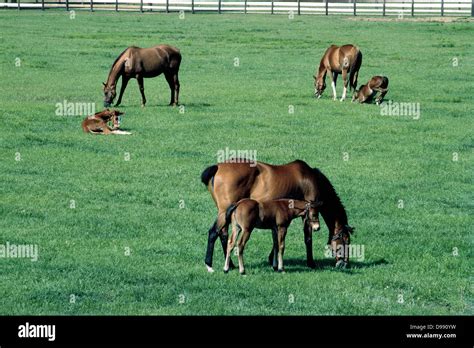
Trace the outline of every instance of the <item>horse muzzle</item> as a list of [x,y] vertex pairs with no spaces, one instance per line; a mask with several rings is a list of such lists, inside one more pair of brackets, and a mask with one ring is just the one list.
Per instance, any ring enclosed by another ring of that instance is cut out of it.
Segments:
[[104,107],[108,108],[109,107],[112,105],[110,102],[104,102]]
[[314,232],[316,232],[320,230],[320,224],[316,222],[314,223],[312,223],[311,221],[310,226]]

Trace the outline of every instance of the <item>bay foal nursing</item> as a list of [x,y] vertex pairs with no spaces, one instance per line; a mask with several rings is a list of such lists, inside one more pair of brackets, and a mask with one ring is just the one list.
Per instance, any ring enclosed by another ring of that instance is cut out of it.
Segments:
[[356,90],[358,74],[362,63],[362,54],[358,47],[351,45],[347,45],[341,46],[331,45],[326,51],[321,59],[317,74],[313,76],[314,78],[315,96],[319,99],[326,87],[326,75],[329,74],[331,81],[331,85],[333,93],[333,99],[337,100],[336,91],[336,83],[338,74],[342,74],[344,86],[343,92],[341,100],[342,102],[346,97],[348,84],[351,90]]
[[115,106],[119,106],[122,100],[123,94],[131,77],[137,79],[142,99],[142,106],[145,106],[146,102],[144,91],[144,78],[152,78],[158,76],[163,73],[169,85],[171,92],[171,96],[170,105],[177,106],[179,99],[179,90],[180,86],[178,76],[181,60],[181,55],[179,49],[168,45],[160,45],[149,48],[129,47],[120,54],[114,62],[109,73],[106,83],[103,83],[104,99],[104,106],[109,107],[113,102],[116,96],[116,88],[119,77],[123,77],[119,96]]
[[[215,242],[219,236],[225,257],[227,253],[228,235],[228,223],[225,218],[226,210],[233,204],[244,198],[250,198],[259,201],[266,201],[283,198],[308,201],[313,202],[320,201],[322,205],[318,208],[329,230],[328,243],[335,250],[341,246],[349,245],[352,229],[348,224],[346,211],[332,184],[328,179],[319,169],[310,167],[306,162],[299,160],[283,165],[272,165],[257,161],[254,166],[239,159],[238,163],[232,161],[215,164],[205,169],[201,175],[201,181],[207,188],[217,207],[217,218],[209,230],[205,263],[209,272],[213,272],[212,263]],[[313,230],[307,220],[303,216],[304,234],[304,240],[306,248],[307,265],[312,268],[316,267],[313,257],[312,242],[312,236]],[[342,254],[336,254],[336,267],[345,267],[349,261],[349,253]],[[268,261],[273,264],[274,253],[272,248]]]
[[241,231],[242,235],[238,243],[238,252],[239,270],[240,274],[245,274],[243,255],[246,244],[250,237],[251,232],[256,228],[272,230],[273,246],[273,256],[272,265],[275,271],[283,272],[283,257],[285,246],[285,239],[288,228],[294,218],[301,217],[306,218],[313,230],[319,230],[319,220],[317,208],[320,202],[309,202],[297,200],[285,199],[274,200],[262,202],[247,198],[231,205],[226,212],[226,223],[232,223],[232,234],[228,242],[224,270],[227,273],[230,267],[230,256]]

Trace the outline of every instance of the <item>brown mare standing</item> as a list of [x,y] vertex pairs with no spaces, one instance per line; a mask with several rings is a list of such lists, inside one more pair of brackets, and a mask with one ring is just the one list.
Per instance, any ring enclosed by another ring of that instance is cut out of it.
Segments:
[[389,81],[387,77],[383,76],[373,76],[366,84],[361,86],[359,90],[355,90],[352,99],[353,103],[355,101],[362,103],[371,101],[376,94],[380,91],[380,95],[376,99],[376,104],[378,105],[382,102],[384,97],[388,91],[388,87]]
[[355,90],[357,83],[358,73],[362,63],[362,54],[358,47],[351,45],[347,45],[341,46],[331,45],[326,51],[320,62],[319,68],[317,73],[314,77],[315,95],[319,100],[326,86],[325,80],[328,73],[329,73],[333,95],[333,99],[336,100],[336,82],[338,74],[342,74],[344,85],[343,94],[341,100],[342,101],[346,98],[347,86]]
[[149,48],[129,47],[119,55],[113,64],[108,76],[107,82],[103,83],[104,99],[104,106],[107,107],[111,105],[116,95],[116,85],[119,78],[122,77],[122,82],[119,96],[115,106],[120,105],[124,91],[130,79],[136,77],[142,98],[142,106],[145,106],[146,102],[143,78],[153,78],[163,73],[168,83],[171,90],[171,96],[170,105],[178,105],[180,84],[179,83],[178,74],[181,61],[181,55],[179,49],[166,45],[159,45]]
[[[272,165],[261,162],[245,163],[222,163],[211,166],[204,170],[201,176],[201,180],[207,187],[218,209],[217,219],[209,230],[208,242],[205,263],[209,272],[213,272],[212,265],[214,246],[216,239],[220,237],[225,256],[226,254],[228,234],[227,229],[228,225],[225,218],[225,213],[229,206],[244,198],[250,198],[259,201],[265,201],[283,198],[311,201],[318,201],[322,202],[319,210],[329,230],[328,243],[333,244],[333,251],[335,246],[349,243],[349,234],[352,230],[348,225],[348,221],[345,209],[331,183],[322,172],[315,168],[311,168],[308,164],[300,160],[283,165]],[[312,248],[312,230],[304,219],[304,236],[307,258],[307,264],[311,269],[315,267]],[[336,264],[341,267],[348,263],[349,255],[344,255],[344,261],[336,255]],[[269,258],[271,265],[273,261],[273,250]]]
[[243,253],[247,242],[254,228],[267,229],[272,229],[273,247],[273,267],[275,271],[283,272],[283,257],[285,246],[285,239],[288,228],[292,220],[298,217],[303,217],[307,219],[310,225],[313,230],[319,230],[319,221],[317,207],[320,202],[308,202],[297,200],[283,199],[260,202],[255,200],[246,198],[230,206],[226,212],[226,219],[227,223],[232,222],[232,234],[228,242],[227,252],[225,261],[224,272],[227,273],[230,267],[230,256],[240,233],[243,232],[241,238],[238,243],[238,250],[239,270],[240,274],[245,274],[243,258]]

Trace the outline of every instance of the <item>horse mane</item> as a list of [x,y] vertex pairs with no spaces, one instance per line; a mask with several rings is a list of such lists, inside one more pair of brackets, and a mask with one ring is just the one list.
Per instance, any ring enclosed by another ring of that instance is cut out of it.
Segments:
[[107,76],[110,76],[112,72],[114,67],[119,60],[129,48],[135,48],[135,46],[130,46],[132,47],[128,47],[123,51],[119,54],[119,55],[114,61],[109,72],[109,75]]
[[327,177],[317,168],[312,168],[317,177],[318,187],[321,194],[321,199],[324,203],[320,210],[325,210],[330,211],[333,215],[337,214],[337,218],[342,219],[341,223],[347,224],[348,219],[346,211],[344,206],[341,200],[334,187]]

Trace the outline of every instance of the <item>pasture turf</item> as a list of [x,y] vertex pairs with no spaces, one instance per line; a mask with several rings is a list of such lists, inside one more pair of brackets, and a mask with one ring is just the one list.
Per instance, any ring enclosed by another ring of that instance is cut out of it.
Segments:
[[[0,11],[0,145],[0,244],[38,244],[39,260],[0,258],[0,314],[277,315],[393,315],[472,314],[473,102],[471,85],[474,78],[473,22],[444,23],[407,21],[378,22],[358,21],[345,17],[301,16],[291,20],[286,16],[196,14],[180,19],[178,14],[92,13],[77,11],[74,20],[64,11],[10,11]],[[301,221],[297,220],[290,226],[285,256],[286,274],[275,274],[265,261],[272,245],[269,231],[254,231],[246,250],[247,277],[240,276],[236,270],[224,275],[222,250],[217,242],[214,257],[215,274],[207,274],[203,263],[208,231],[216,212],[212,199],[200,180],[202,169],[217,162],[217,151],[225,149],[256,150],[258,160],[277,164],[302,159],[327,174],[347,208],[350,224],[357,228],[352,243],[364,246],[364,260],[353,260],[350,270],[334,270],[332,260],[324,257],[327,227],[313,237],[317,270],[307,269]],[[149,46],[165,42],[180,47],[183,57],[180,75],[182,109],[168,107],[169,90],[164,77],[144,80],[148,106],[141,108],[137,81],[131,80],[123,100],[124,126],[133,136],[94,136],[81,133],[81,116],[56,116],[56,102],[94,102],[102,110],[101,87],[116,56],[128,45]],[[378,73],[390,77],[387,101],[420,103],[420,119],[409,116],[383,116],[378,106],[332,101],[329,87],[319,101],[313,98],[313,74],[325,49],[331,44],[356,43],[364,53],[359,85]]]

